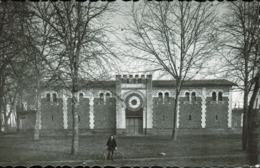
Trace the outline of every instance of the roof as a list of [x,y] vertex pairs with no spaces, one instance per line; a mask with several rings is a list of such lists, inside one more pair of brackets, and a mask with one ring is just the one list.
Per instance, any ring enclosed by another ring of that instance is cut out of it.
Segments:
[[93,82],[89,82],[84,85],[85,84],[81,85],[84,87],[84,86],[92,88],[107,88],[116,87],[116,81],[112,80],[110,81],[103,81]]
[[[210,79],[208,80],[194,80],[184,81],[183,86],[189,87],[193,87],[210,86],[236,86],[236,84],[227,80],[223,79]],[[152,83],[153,87],[172,87],[176,86],[176,81],[174,80],[153,80]]]
[[[185,81],[183,86],[186,87],[200,87],[219,86],[228,86],[226,87],[236,86],[236,84],[227,80],[223,79],[212,79],[210,80],[193,80]],[[83,81],[83,80],[79,82],[79,88],[115,88],[116,86],[116,82],[115,80],[105,81]],[[175,80],[153,80],[152,82],[152,86],[155,87],[175,87],[176,85]],[[55,83],[55,86],[51,86],[60,89],[64,87],[64,85]],[[69,85],[71,84],[70,82]]]

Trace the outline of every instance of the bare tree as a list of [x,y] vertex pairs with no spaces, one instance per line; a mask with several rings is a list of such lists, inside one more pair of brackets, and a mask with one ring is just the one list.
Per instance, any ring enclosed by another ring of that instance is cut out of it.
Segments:
[[109,40],[106,35],[107,26],[104,18],[106,13],[111,12],[110,3],[94,3],[90,2],[84,3],[69,1],[71,2],[54,3],[50,2],[46,2],[47,5],[37,4],[36,7],[38,18],[46,22],[51,29],[52,33],[52,39],[58,57],[60,57],[62,64],[57,73],[57,77],[70,91],[72,95],[72,102],[73,130],[71,154],[75,155],[78,151],[78,138],[79,134],[78,121],[77,94],[80,89],[79,81],[83,78],[86,79],[93,79],[93,77],[97,78],[97,75],[102,75],[102,70],[100,73],[101,66],[106,62],[110,62],[112,53],[108,45],[109,44]]
[[154,70],[159,70],[164,72],[174,79],[176,83],[175,92],[175,102],[174,111],[172,139],[177,140],[177,114],[179,94],[180,94],[184,82],[190,79],[197,75],[206,65],[207,61],[211,56],[213,52],[213,45],[214,40],[213,31],[213,27],[216,15],[215,14],[215,8],[211,3],[185,2],[178,2],[174,3],[166,2],[146,2],[138,7],[133,5],[131,17],[132,16],[133,21],[125,30],[130,32],[132,36],[125,37],[125,44],[139,51],[139,55],[135,56],[131,55],[131,57],[142,61],[149,65],[149,68],[154,68]]
[[[1,119],[3,113],[4,119],[4,125],[6,125],[11,113],[7,114],[5,108],[6,104],[12,105],[11,108],[12,111],[16,103],[15,103],[17,88],[17,84],[15,78],[15,74],[13,64],[21,61],[22,52],[27,49],[24,47],[27,45],[24,39],[23,21],[29,17],[29,13],[26,11],[26,7],[23,3],[5,2],[1,2],[0,5],[0,64],[0,109]],[[2,120],[0,124],[2,127]],[[10,95],[14,93],[11,97]]]
[[243,90],[244,95],[243,99],[244,105],[243,114],[243,126],[242,145],[242,149],[245,150],[247,149],[248,141],[248,136],[249,114],[250,116],[248,105],[249,94],[252,90],[252,88],[255,84],[257,79],[257,74],[259,70],[259,53],[258,38],[259,34],[258,29],[258,16],[259,2],[245,3],[241,1],[236,2],[231,2],[227,4],[227,12],[221,20],[221,25],[219,28],[219,40],[217,44],[217,49],[223,60],[222,69],[226,76],[238,83],[241,90]]

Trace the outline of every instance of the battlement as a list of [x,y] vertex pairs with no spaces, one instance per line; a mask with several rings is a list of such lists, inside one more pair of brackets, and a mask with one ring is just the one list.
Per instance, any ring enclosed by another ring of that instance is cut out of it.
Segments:
[[148,74],[148,75],[143,74],[139,75],[137,74],[133,75],[131,74],[127,75],[126,74],[122,75],[116,75],[116,80],[121,82],[124,83],[146,83],[147,81],[151,81],[152,79],[152,75]]

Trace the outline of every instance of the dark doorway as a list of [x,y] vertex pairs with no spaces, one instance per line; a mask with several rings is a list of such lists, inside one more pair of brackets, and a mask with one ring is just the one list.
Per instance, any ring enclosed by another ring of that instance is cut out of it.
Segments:
[[127,109],[126,110],[126,130],[127,134],[133,135],[142,134],[143,132],[143,108],[140,109],[136,111],[134,111]]

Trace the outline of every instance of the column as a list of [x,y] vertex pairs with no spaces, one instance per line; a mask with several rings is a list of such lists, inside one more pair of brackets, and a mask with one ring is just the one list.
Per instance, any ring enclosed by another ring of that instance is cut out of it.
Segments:
[[90,125],[90,129],[94,129],[94,96],[92,93],[91,96],[89,97],[90,103],[89,101],[90,106],[89,117],[90,122],[89,120]]
[[206,88],[202,88],[202,98],[201,96],[202,100],[202,107],[201,122],[201,127],[204,128],[206,127],[206,99],[207,97],[206,92]]
[[[177,124],[177,128],[179,128],[180,123],[179,122],[179,114],[180,116],[179,112],[180,113],[179,109],[180,105],[180,101],[178,100],[177,105],[177,110],[176,108],[177,112],[177,116],[176,114],[177,119],[176,120]],[[178,98],[179,99],[180,99],[180,93]],[[175,96],[175,98],[176,98],[176,97]],[[175,104],[175,106],[176,106],[176,105]]]
[[232,96],[231,87],[229,90],[229,97],[228,104],[229,102],[228,111],[228,127],[231,128],[232,126]]
[[68,127],[68,123],[67,108],[67,95],[66,97],[64,90],[63,92],[62,98],[63,102],[63,125],[64,129],[67,129]]
[[147,98],[146,96],[147,102],[147,109],[146,107],[147,113],[147,121],[146,125],[147,123],[147,128],[150,129],[153,127],[153,113],[152,109],[153,105],[152,98],[152,75],[147,75],[147,87],[146,85],[147,89],[146,92]]

